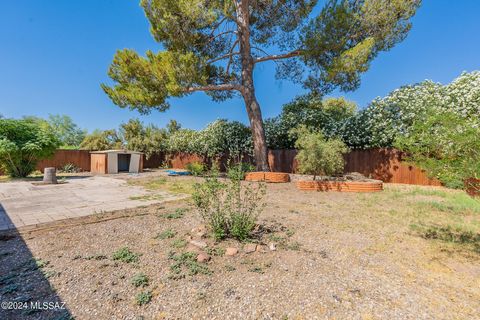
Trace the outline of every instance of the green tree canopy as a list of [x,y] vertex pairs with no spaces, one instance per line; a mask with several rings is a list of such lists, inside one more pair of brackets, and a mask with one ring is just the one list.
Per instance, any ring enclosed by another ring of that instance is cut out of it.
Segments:
[[216,101],[221,101],[236,95],[243,97],[249,118],[254,141],[254,151],[258,169],[268,170],[267,149],[261,111],[255,95],[253,72],[256,65],[269,61],[277,61],[277,78],[299,82],[316,93],[325,94],[336,88],[343,90],[353,90],[359,86],[361,73],[367,71],[372,60],[382,51],[388,50],[404,39],[411,27],[410,20],[420,4],[420,0],[328,0],[322,8],[317,8],[317,0],[142,0],[141,4],[151,25],[150,30],[155,40],[163,45],[164,50],[159,52],[147,51],[143,57],[131,49],[118,50],[108,73],[114,84],[110,85],[102,84],[102,88],[115,104],[147,113],[153,109],[164,111],[169,108],[169,97],[182,97],[197,91],[204,91]]
[[145,153],[146,158],[148,158],[154,154],[165,150],[168,137],[168,131],[165,129],[161,129],[153,125],[146,126],[138,119],[130,119],[127,123],[123,123],[120,127],[120,134],[126,149]]
[[266,126],[267,137],[269,147],[275,149],[293,149],[297,136],[291,133],[292,129],[302,126],[314,131],[321,131],[326,138],[336,137],[342,129],[343,122],[350,118],[356,114],[357,106],[354,102],[347,100],[343,97],[322,99],[316,95],[308,94],[296,98],[291,102],[284,105],[282,112],[279,116],[271,119],[267,119],[265,126]]
[[48,122],[54,132],[55,136],[59,139],[62,148],[78,148],[85,137],[87,133],[86,130],[83,130],[78,127],[69,116],[65,115],[49,115]]
[[79,147],[84,150],[90,150],[94,151],[101,150],[120,149],[124,147],[121,139],[115,129],[108,130],[95,130],[90,134],[86,135]]

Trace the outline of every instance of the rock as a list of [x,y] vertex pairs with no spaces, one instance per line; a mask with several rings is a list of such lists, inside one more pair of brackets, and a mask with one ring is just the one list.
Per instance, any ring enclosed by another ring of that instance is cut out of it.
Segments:
[[208,246],[206,242],[199,240],[190,240],[190,242],[188,242],[194,246],[201,248],[206,248]]
[[225,254],[228,256],[234,256],[238,253],[238,249],[233,247],[228,247],[230,248],[226,248],[226,250]]
[[198,247],[190,244],[186,247],[186,251],[188,252],[197,253],[197,254],[203,251]]
[[253,243],[249,243],[244,246],[244,252],[247,253],[252,253],[256,251],[257,247],[257,245]]
[[195,232],[195,236],[199,238],[206,238],[207,232],[200,231],[196,233]]
[[265,247],[261,245],[257,245],[256,250],[256,252],[262,252],[260,253],[265,252],[264,248]]
[[366,178],[363,174],[356,172],[350,172],[352,173],[345,174],[344,177],[348,180],[358,181],[366,179]]
[[276,251],[276,244],[274,243],[269,243],[268,247],[270,251]]
[[199,238],[204,238],[207,234],[207,227],[205,225],[201,225],[197,227],[192,229],[191,232],[193,235]]
[[205,253],[201,253],[199,254],[198,254],[197,258],[197,262],[203,263],[208,262],[211,258],[210,256]]

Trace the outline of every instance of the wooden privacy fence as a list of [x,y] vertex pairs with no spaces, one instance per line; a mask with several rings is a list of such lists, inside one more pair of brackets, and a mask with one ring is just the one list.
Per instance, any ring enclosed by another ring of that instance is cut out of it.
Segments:
[[410,165],[402,161],[405,156],[403,152],[393,149],[372,149],[368,150],[355,150],[346,155],[346,172],[358,172],[376,179],[391,183],[399,183],[421,185],[442,186],[439,180],[429,178],[425,171]]
[[[367,150],[353,150],[345,156],[346,163],[344,172],[358,172],[368,177],[390,183],[396,183],[439,186],[442,185],[438,180],[429,178],[425,171],[410,165],[402,161],[403,153],[394,149],[371,149]],[[295,158],[297,150],[269,150],[268,158],[270,167],[273,172],[298,173],[298,164]],[[168,164],[174,168],[178,168],[183,169],[188,162],[203,161],[200,156],[180,153],[171,156]],[[224,158],[220,166],[225,166],[226,162]]]
[[[402,152],[394,149],[369,149],[367,150],[353,150],[345,155],[345,173],[352,172],[357,172],[371,178],[381,180],[388,183],[398,183],[420,185],[440,186],[441,184],[439,180],[429,178],[425,171],[410,165],[403,161],[404,155]],[[297,150],[269,150],[269,164],[273,171],[294,173],[298,172],[298,164],[295,158]]]
[[48,167],[52,167],[61,168],[67,164],[72,164],[81,169],[81,171],[90,171],[90,152],[86,150],[57,150],[55,154],[51,158],[42,160],[37,164],[36,169],[43,172],[44,168]]
[[[402,161],[403,155],[400,151],[392,149],[370,149],[368,150],[353,150],[345,156],[346,163],[345,172],[358,172],[368,177],[381,180],[390,183],[397,183],[440,186],[441,184],[438,180],[429,178],[425,172]],[[58,150],[52,158],[40,161],[37,166],[37,169],[42,171],[46,167],[54,167],[61,168],[66,164],[71,163],[85,171],[90,171],[90,155],[89,151],[81,150]],[[175,168],[184,168],[188,163],[197,161],[200,162],[206,161],[202,156],[183,153],[178,153],[167,155],[163,153],[152,155],[149,159],[144,159],[144,168],[157,168],[165,164]],[[269,150],[268,158],[271,169],[275,172],[279,172],[296,173],[298,165],[295,159],[297,152],[296,150]],[[226,156],[219,161],[222,169],[228,162]]]

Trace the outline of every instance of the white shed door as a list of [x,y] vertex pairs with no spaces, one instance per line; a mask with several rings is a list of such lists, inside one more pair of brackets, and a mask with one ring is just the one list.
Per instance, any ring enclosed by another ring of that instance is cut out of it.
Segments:
[[108,153],[108,168],[107,173],[110,174],[114,174],[118,173],[118,154],[116,153]]
[[140,154],[131,154],[129,170],[130,173],[137,173],[139,172],[140,160]]

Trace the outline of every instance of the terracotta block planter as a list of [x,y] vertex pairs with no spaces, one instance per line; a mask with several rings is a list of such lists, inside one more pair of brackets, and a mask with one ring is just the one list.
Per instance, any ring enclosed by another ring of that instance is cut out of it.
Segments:
[[474,197],[480,197],[480,179],[470,178],[465,181],[466,192],[471,196]]
[[288,173],[275,172],[250,172],[246,174],[245,179],[247,181],[258,181],[274,183],[285,183],[290,181],[290,178]]
[[372,181],[374,180],[366,182],[362,181],[298,181],[296,184],[298,189],[308,191],[327,191],[350,192],[378,192],[383,190],[383,181]]

